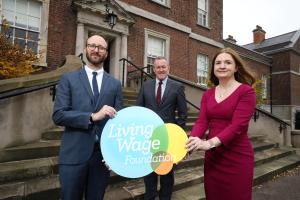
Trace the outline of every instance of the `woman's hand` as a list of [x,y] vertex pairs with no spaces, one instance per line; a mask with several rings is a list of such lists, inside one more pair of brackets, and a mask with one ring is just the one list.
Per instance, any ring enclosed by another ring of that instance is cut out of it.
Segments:
[[198,146],[201,145],[199,144],[203,142],[200,138],[191,136],[192,137],[189,137],[187,142],[186,144],[186,148],[189,154],[190,153],[193,151],[198,150]]

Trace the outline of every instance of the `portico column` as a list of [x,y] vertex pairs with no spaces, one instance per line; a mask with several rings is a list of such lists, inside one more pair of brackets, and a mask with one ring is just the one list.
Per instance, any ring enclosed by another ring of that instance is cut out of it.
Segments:
[[76,42],[76,48],[75,55],[77,56],[82,53],[83,53],[84,47],[84,42],[85,44],[84,37],[84,24],[82,23],[78,23],[77,26]]
[[[126,34],[122,34],[121,39],[121,50],[120,55],[121,53],[121,58],[123,58],[127,59],[127,36]],[[127,64],[126,62],[123,70],[123,62],[120,62],[120,70],[121,68],[120,72],[122,73],[121,76],[122,79],[120,80],[123,81],[124,79],[124,87],[128,86],[127,85]]]

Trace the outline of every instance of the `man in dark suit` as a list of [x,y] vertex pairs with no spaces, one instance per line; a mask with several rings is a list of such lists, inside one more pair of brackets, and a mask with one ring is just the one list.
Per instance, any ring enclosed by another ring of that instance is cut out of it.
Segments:
[[107,56],[107,44],[103,37],[95,35],[87,39],[85,51],[87,59],[87,64],[77,71],[71,72],[63,75],[57,88],[56,98],[54,106],[53,119],[56,125],[65,126],[65,130],[63,134],[59,156],[59,178],[61,186],[61,196],[63,200],[82,200],[84,194],[86,200],[98,200],[103,199],[105,190],[109,176],[109,171],[104,162],[99,146],[99,141],[102,130],[108,119],[114,117],[117,111],[122,108],[122,93],[120,81],[117,80],[103,70],[103,63]]
[[[150,109],[157,113],[162,119],[166,123],[175,123],[184,128],[187,114],[187,107],[185,97],[184,89],[183,85],[168,78],[169,70],[170,69],[168,61],[163,57],[157,57],[154,62],[154,66],[153,70],[157,78],[153,80],[146,81],[143,85],[138,96],[137,103],[138,106],[142,106]],[[160,176],[160,187],[159,196],[160,200],[170,200],[171,198],[174,182],[174,173],[172,169],[168,174]],[[145,189],[146,190],[144,198],[146,200],[154,200],[157,195],[157,183],[158,175],[154,172],[144,177]],[[178,111],[178,116],[176,120],[176,110]]]

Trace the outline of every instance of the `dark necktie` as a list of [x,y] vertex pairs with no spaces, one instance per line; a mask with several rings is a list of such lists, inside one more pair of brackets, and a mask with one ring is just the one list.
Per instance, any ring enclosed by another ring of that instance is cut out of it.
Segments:
[[159,81],[159,85],[157,89],[156,101],[157,105],[160,105],[161,99],[162,85],[162,81]]
[[97,100],[99,96],[99,90],[97,82],[97,77],[96,79],[97,73],[98,72],[92,72],[93,76],[92,83],[93,91],[95,100]]

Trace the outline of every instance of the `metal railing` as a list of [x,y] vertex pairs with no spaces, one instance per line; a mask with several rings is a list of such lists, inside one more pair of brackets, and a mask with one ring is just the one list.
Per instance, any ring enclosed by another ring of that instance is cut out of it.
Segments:
[[[126,63],[127,63],[131,64],[129,65],[135,68],[136,69],[128,72],[126,77],[128,77],[128,75],[133,73],[140,72],[140,78],[139,78],[141,85],[142,86],[145,77],[150,77],[148,78],[154,79],[154,76],[153,76],[145,71],[144,69],[148,68],[148,66],[144,67],[140,67],[134,64],[130,61],[124,58],[123,58],[118,61],[122,61],[123,70],[122,85],[124,87],[126,79],[125,81],[125,69]],[[198,110],[200,110],[201,109],[190,101],[186,99],[186,102],[190,105]],[[182,81],[173,78],[172,76],[167,77],[173,80],[178,82],[183,83]]]
[[[123,58],[118,61],[124,62],[122,63],[123,69],[122,86],[124,87],[126,79],[125,81],[125,69],[126,63],[135,68],[136,69],[128,72],[127,71],[127,76],[132,73],[140,72],[140,77],[139,77],[141,85],[142,85],[144,81],[144,77],[146,76],[152,79],[155,77],[148,73],[143,69],[148,68],[148,66],[144,67],[141,67],[136,65],[130,61],[124,58]],[[256,107],[253,117],[255,123],[259,118],[260,114],[262,114],[266,115],[279,123],[279,127],[278,128],[280,132],[281,133],[287,126],[291,126],[290,124],[277,117],[266,111],[262,109]],[[200,108],[188,100],[186,98],[186,102],[190,105],[198,110],[200,110]],[[169,76],[170,79],[180,82],[184,84],[184,82],[180,80],[176,79],[172,78],[174,77]]]

